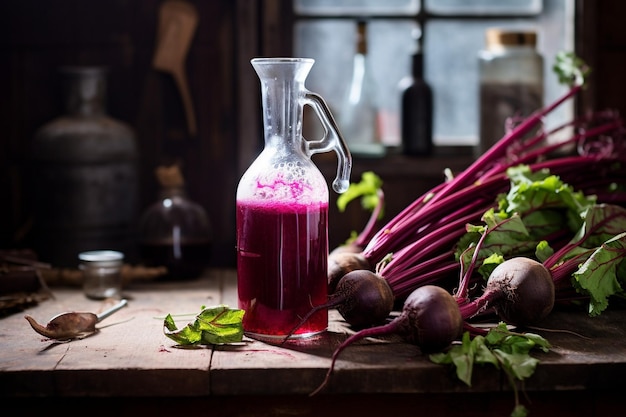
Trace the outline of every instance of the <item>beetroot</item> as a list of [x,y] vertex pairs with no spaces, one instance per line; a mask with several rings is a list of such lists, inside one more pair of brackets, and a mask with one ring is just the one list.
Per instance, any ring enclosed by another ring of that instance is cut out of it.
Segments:
[[480,297],[460,307],[463,317],[466,319],[486,309],[493,308],[500,318],[509,324],[522,325],[529,325],[534,324],[546,317],[552,310],[555,300],[555,288],[551,273],[542,263],[526,257],[515,257],[507,260],[497,266],[490,274],[485,291]]
[[425,285],[413,291],[405,301],[402,312],[395,320],[398,324],[398,333],[408,342],[418,345],[424,353],[429,353],[439,351],[447,347],[462,334],[463,322],[457,303],[450,293],[441,287],[434,285]]
[[343,276],[339,282],[332,298],[335,306],[346,322],[357,328],[361,328],[382,323],[388,317],[392,310],[394,305],[394,297],[390,287],[385,279],[379,275],[369,270],[355,270]]
[[369,263],[365,257],[361,253],[353,252],[349,250],[340,250],[336,249],[328,255],[328,290],[329,294],[333,294],[336,290],[339,281],[349,272],[357,270],[370,270],[371,268]]
[[442,350],[447,347],[462,334],[464,323],[457,303],[451,294],[441,287],[433,285],[425,285],[414,290],[405,301],[401,313],[390,322],[380,326],[363,329],[347,338],[333,353],[330,367],[323,382],[311,395],[317,394],[328,382],[339,354],[348,346],[363,338],[397,334],[408,342],[418,345],[423,353],[430,353]]
[[555,297],[555,287],[550,273],[544,265],[532,259],[524,257],[514,257],[497,266],[491,273],[487,283],[486,292],[500,291],[503,295],[502,299],[494,305],[495,310],[501,319],[512,324],[533,324],[546,317],[553,309]]
[[286,337],[285,341],[314,314],[321,310],[336,308],[346,322],[356,328],[361,328],[382,323],[390,314],[394,305],[394,298],[391,289],[387,283],[380,275],[368,270],[357,269],[346,274],[339,281],[334,292],[330,296],[328,302],[312,308],[290,332]]

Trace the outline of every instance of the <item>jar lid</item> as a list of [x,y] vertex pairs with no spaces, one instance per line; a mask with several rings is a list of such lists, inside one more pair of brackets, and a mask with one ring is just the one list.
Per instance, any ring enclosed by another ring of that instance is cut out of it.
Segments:
[[508,46],[529,46],[536,47],[537,36],[536,32],[531,30],[519,30],[495,28],[490,28],[485,31],[486,39],[486,44],[489,49],[494,48]]
[[114,265],[121,264],[124,257],[123,253],[117,251],[109,250],[96,250],[92,251],[82,252],[78,254],[79,260],[83,262],[96,263],[101,263],[109,265]]

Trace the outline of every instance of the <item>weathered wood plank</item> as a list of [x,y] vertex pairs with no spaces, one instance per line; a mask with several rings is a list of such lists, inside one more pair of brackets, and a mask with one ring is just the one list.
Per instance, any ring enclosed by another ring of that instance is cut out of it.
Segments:
[[[186,283],[162,283],[137,286],[124,290],[129,302],[127,306],[99,324],[100,331],[93,336],[67,343],[53,343],[34,332],[22,315],[16,314],[2,320],[2,352],[0,356],[1,378],[21,382],[11,386],[15,395],[97,395],[101,393],[114,396],[149,395],[205,395],[209,393],[209,371],[212,348],[190,349],[175,348],[174,343],[163,334],[163,320],[166,314],[179,315],[188,314],[176,319],[179,326],[185,326],[202,307],[219,304],[221,297],[221,282],[218,276],[210,275],[202,280]],[[103,309],[103,303],[88,299],[77,289],[55,289],[55,298],[25,312],[43,324],[58,313],[66,311],[98,311]]]
[[[181,348],[163,334],[163,319],[168,312],[175,316],[179,327],[186,325],[202,307],[223,304],[237,306],[235,270],[211,270],[198,281],[140,283],[124,290],[130,304],[99,324],[100,332],[91,337],[66,343],[52,343],[33,331],[20,313],[0,319],[0,383],[8,397],[35,396],[85,397],[91,396],[130,397],[162,396],[173,397],[214,396],[307,396],[321,383],[329,366],[332,352],[351,332],[336,311],[331,311],[329,331],[315,338],[289,342],[282,346],[245,338],[241,344],[195,348]],[[526,391],[594,391],[615,389],[626,370],[626,310],[613,309],[591,319],[583,311],[556,311],[535,331],[545,336],[553,345],[551,352],[535,354],[541,361],[534,375],[525,384]],[[321,394],[364,395],[395,394],[468,394],[510,392],[510,386],[493,367],[476,368],[471,389],[458,381],[449,368],[433,364],[416,347],[390,337],[364,340],[346,349],[340,356],[329,384]],[[54,289],[55,297],[25,312],[44,324],[57,313],[70,310],[96,312],[104,308],[103,303],[87,299],[79,289]]]

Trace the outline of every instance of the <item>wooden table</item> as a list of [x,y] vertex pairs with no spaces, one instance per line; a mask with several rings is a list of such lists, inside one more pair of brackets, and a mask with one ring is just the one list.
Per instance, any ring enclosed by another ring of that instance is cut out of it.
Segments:
[[[350,332],[336,311],[331,311],[329,331],[318,338],[281,347],[246,338],[241,344],[194,348],[181,348],[163,334],[163,319],[166,314],[198,313],[201,307],[222,304],[236,306],[236,276],[233,270],[210,270],[200,280],[188,282],[155,282],[136,284],[125,289],[128,305],[99,324],[100,331],[91,337],[66,343],[53,343],[33,331],[23,316],[27,313],[44,325],[55,314],[66,311],[100,311],[104,303],[87,299],[77,288],[52,288],[55,297],[23,312],[0,319],[0,388],[3,407],[18,406],[24,416],[54,411],[74,415],[190,415],[198,413],[221,416],[323,416],[370,415],[481,416],[510,414],[514,400],[512,391],[505,378],[493,367],[476,368],[471,388],[457,380],[450,368],[434,364],[415,347],[395,338],[369,339],[347,349],[340,357],[329,384],[323,392],[312,397],[308,396],[322,381],[328,368],[332,351]],[[525,383],[523,401],[531,411],[530,416],[609,416],[624,415],[621,386],[626,375],[626,310],[613,309],[596,318],[588,318],[584,312],[554,311],[541,327],[580,333],[585,338],[569,333],[534,330],[548,339],[553,345],[551,352],[534,354],[541,361],[534,375]],[[175,319],[180,327],[193,320],[193,314]]]

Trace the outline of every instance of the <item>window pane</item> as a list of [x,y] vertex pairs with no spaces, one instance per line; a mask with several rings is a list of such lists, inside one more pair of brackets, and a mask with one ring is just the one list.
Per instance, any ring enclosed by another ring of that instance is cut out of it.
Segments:
[[542,0],[425,0],[425,8],[429,13],[446,14],[495,15],[496,14],[500,15],[539,14],[542,10]]
[[390,15],[394,14],[399,15],[412,15],[418,12],[418,0],[387,0],[383,1],[379,0],[294,0],[294,9],[297,14],[306,15],[324,15],[328,16],[335,15]]
[[[356,41],[356,21],[352,19],[315,19],[298,22],[295,26],[294,48],[297,56],[314,58],[316,61],[307,79],[307,88],[322,95],[328,103],[333,113],[338,117],[339,107],[350,81]],[[383,140],[389,146],[399,145],[399,110],[400,94],[398,86],[400,82],[410,71],[410,56],[415,47],[414,35],[418,25],[412,20],[393,20],[378,19],[368,22],[368,57],[376,86],[376,99],[380,109],[381,132]]]
[[445,20],[426,22],[425,30],[426,34],[424,48],[424,56],[425,78],[430,84],[433,90],[434,100],[434,135],[436,144],[465,145],[475,143],[479,113],[477,108],[478,86],[478,72],[477,51],[482,48],[485,23],[473,21]]
[[[489,27],[535,28],[538,33],[538,50],[544,57],[545,103],[549,103],[564,93],[566,88],[559,85],[552,69],[555,54],[561,50],[573,51],[574,5],[573,0],[543,0],[541,13],[537,16],[478,18],[465,19],[462,15],[427,20],[424,30],[424,55],[425,77],[434,91],[434,140],[436,145],[475,145],[478,140],[478,51],[484,47],[484,31]],[[314,58],[316,62],[307,81],[307,87],[323,96],[336,114],[350,79],[353,54],[355,50],[356,20],[347,18],[316,18],[297,21],[294,30],[294,54]],[[411,18],[391,19],[377,18],[371,20],[368,26],[369,57],[377,86],[377,96],[380,102],[383,140],[391,147],[399,144],[399,107],[400,99],[399,82],[410,73],[410,56],[414,49],[414,35],[418,24]],[[574,106],[570,101],[553,112],[546,120],[548,128],[572,118]],[[335,2],[328,0],[293,0],[298,3],[333,6],[337,4],[356,4],[345,0]],[[516,2],[530,7],[532,0]],[[443,4],[450,4],[454,0],[438,0]],[[466,4],[465,0],[457,0],[458,5]],[[486,0],[469,4],[487,4]],[[425,0],[431,5],[437,0]],[[495,0],[489,4],[502,4]]]
[[[434,90],[434,135],[436,145],[473,145],[477,143],[479,114],[478,101],[478,51],[484,47],[484,32],[488,27],[533,28],[538,32],[538,50],[544,57],[544,78],[545,86],[544,103],[549,103],[565,92],[566,88],[560,85],[552,70],[555,54],[561,50],[573,50],[573,18],[565,18],[571,14],[567,0],[546,0],[544,13],[537,19],[460,20],[456,19],[431,20],[426,24],[424,37],[425,77]],[[570,102],[559,108],[546,119],[547,127],[553,126],[572,117],[574,104]]]

